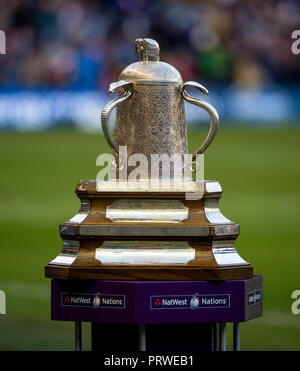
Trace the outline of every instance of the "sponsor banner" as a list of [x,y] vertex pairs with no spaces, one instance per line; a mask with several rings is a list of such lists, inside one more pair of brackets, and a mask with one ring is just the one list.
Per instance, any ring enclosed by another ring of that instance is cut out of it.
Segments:
[[248,294],[248,298],[247,303],[249,305],[253,305],[261,302],[262,298],[262,290],[258,289]]
[[98,293],[94,294],[69,293],[68,293],[62,293],[61,298],[61,306],[82,307],[105,308],[114,308],[125,309],[125,295],[103,294]]
[[180,295],[150,296],[150,309],[194,309],[207,308],[205,309],[214,308],[230,308],[230,294],[205,294],[201,295],[197,293],[193,295]]

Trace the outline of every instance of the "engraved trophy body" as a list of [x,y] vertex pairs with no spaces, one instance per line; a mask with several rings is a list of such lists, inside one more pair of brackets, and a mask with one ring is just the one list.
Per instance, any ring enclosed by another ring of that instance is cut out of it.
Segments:
[[[219,119],[217,112],[209,103],[189,96],[186,91],[189,86],[199,89],[203,94],[208,94],[208,90],[198,83],[189,81],[184,84],[180,73],[172,66],[164,62],[159,61],[159,46],[156,41],[149,39],[137,39],[135,43],[137,54],[141,59],[125,68],[120,75],[120,81],[111,84],[109,90],[111,94],[118,91],[118,97],[109,103],[103,110],[101,115],[103,132],[116,157],[119,158],[119,146],[127,146],[127,153],[128,157],[134,154],[144,154],[150,164],[152,154],[174,154],[183,155],[188,153],[184,100],[205,109],[211,117],[210,129],[207,137],[202,145],[193,155],[193,161],[197,154],[203,153],[212,141],[216,133]],[[109,118],[112,111],[116,106],[117,110],[115,125],[114,140],[111,136],[109,126]],[[171,178],[175,175],[171,172]]]
[[[60,254],[45,267],[46,277],[65,279],[152,280],[218,280],[251,278],[253,274],[253,267],[240,257],[235,248],[235,241],[239,234],[239,225],[225,218],[219,210],[219,200],[222,195],[222,189],[218,181],[192,180],[185,182],[184,176],[181,183],[185,183],[184,187],[150,189],[146,184],[135,189],[117,187],[118,181],[104,181],[99,183],[93,180],[79,181],[75,190],[81,202],[81,209],[72,219],[60,225],[60,234],[63,240],[63,248]],[[103,132],[113,152],[116,168],[120,173],[125,161],[120,154],[120,147],[127,146],[127,157],[141,153],[148,161],[150,167],[152,155],[175,154],[182,156],[188,154],[188,149],[184,105],[184,100],[207,111],[210,117],[210,127],[207,137],[200,147],[191,157],[191,162],[195,161],[198,154],[202,154],[211,143],[217,131],[219,119],[217,112],[212,105],[187,93],[186,88],[196,88],[207,95],[207,89],[195,82],[183,82],[180,73],[173,67],[166,63],[159,61],[159,46],[156,41],[149,39],[137,39],[135,43],[136,52],[140,59],[123,70],[118,81],[110,85],[110,93],[118,93],[117,97],[106,105],[101,114]],[[109,126],[110,114],[117,107],[114,134],[113,138]],[[169,180],[175,181],[174,170],[170,172]],[[187,192],[195,197],[186,198]],[[156,177],[161,178],[161,173]]]

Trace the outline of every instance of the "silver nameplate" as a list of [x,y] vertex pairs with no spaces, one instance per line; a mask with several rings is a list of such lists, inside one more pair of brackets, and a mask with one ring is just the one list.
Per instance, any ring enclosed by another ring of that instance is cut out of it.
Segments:
[[122,199],[116,200],[111,205],[106,208],[106,217],[114,222],[149,222],[154,223],[154,222],[177,223],[182,221],[188,218],[189,209],[177,200],[149,200]]
[[197,192],[197,186],[196,182],[192,181],[166,180],[146,179],[144,180],[139,180],[135,181],[127,180],[129,181],[111,180],[106,181],[102,180],[96,180],[96,190],[100,192]]
[[184,242],[171,241],[167,242],[163,241],[104,241],[101,247],[97,248],[95,254],[95,259],[99,260],[102,264],[119,264],[142,265],[182,264],[186,264],[190,261],[195,259],[195,250],[189,246],[187,242],[183,241]]

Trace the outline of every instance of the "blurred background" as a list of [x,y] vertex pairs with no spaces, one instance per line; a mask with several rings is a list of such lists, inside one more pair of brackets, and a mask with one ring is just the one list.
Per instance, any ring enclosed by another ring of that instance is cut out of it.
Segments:
[[[299,228],[300,206],[299,180],[300,130],[300,55],[294,55],[291,50],[293,30],[300,29],[300,4],[298,0],[277,1],[273,0],[257,1],[216,0],[212,1],[101,0],[12,0],[8,2],[0,0],[0,29],[6,33],[6,54],[0,55],[0,146],[1,150],[0,215],[0,288],[7,293],[7,315],[0,315],[0,349],[19,350],[73,350],[73,323],[50,322],[50,282],[43,277],[44,266],[60,252],[62,246],[57,226],[77,213],[79,206],[74,191],[78,179],[95,179],[97,174],[96,159],[100,153],[111,152],[100,131],[100,111],[111,98],[108,94],[109,83],[116,81],[123,68],[136,61],[134,41],[137,37],[149,37],[159,41],[162,61],[170,63],[180,71],[184,81],[195,80],[207,87],[211,94],[207,99],[218,109],[221,119],[220,130],[213,144],[205,154],[205,179],[218,179],[224,191],[221,206],[224,215],[241,226],[241,234],[236,244],[239,254],[254,266],[256,274],[264,275],[264,317],[241,326],[242,349],[252,350],[300,349],[300,316],[291,314],[292,292],[300,287],[299,270],[300,254],[296,233]],[[205,138],[208,121],[207,114],[186,104],[191,154]],[[89,325],[85,324],[84,348],[89,349]]]
[[[107,1],[53,0],[47,1],[13,0],[0,2],[0,26],[7,36],[7,54],[0,59],[0,128],[11,128],[25,130],[40,130],[58,123],[73,124],[89,131],[99,130],[99,109],[106,103],[109,83],[115,81],[124,67],[136,61],[134,41],[137,37],[150,36],[159,42],[161,49],[161,59],[173,65],[180,70],[184,81],[195,80],[207,85],[212,94],[211,100],[220,110],[223,120],[232,121],[256,121],[273,124],[288,120],[296,120],[300,115],[299,88],[298,84],[300,73],[299,59],[291,53],[291,34],[299,25],[300,4],[298,0],[279,1],[267,0],[263,2],[256,0],[250,2],[230,0],[206,1],[177,1],[117,0]],[[199,121],[199,111],[187,107],[188,120],[193,123]],[[206,117],[202,113],[201,122]]]

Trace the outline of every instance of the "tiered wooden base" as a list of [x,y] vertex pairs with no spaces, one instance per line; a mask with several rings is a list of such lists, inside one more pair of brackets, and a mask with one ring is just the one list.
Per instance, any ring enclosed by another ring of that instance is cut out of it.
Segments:
[[79,181],[75,192],[81,201],[81,207],[78,213],[69,221],[60,225],[60,234],[63,240],[63,248],[60,254],[45,267],[45,276],[51,278],[84,280],[89,279],[128,280],[216,280],[245,279],[253,277],[253,267],[241,258],[235,250],[235,241],[239,234],[239,225],[231,222],[222,215],[218,206],[222,193],[219,183],[214,181],[190,182],[185,185],[185,189],[179,190],[174,186],[172,190],[123,189],[115,188],[110,182],[100,185],[93,181]]

